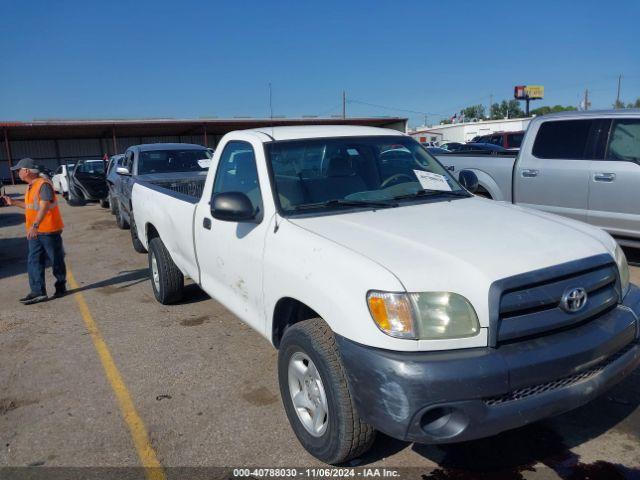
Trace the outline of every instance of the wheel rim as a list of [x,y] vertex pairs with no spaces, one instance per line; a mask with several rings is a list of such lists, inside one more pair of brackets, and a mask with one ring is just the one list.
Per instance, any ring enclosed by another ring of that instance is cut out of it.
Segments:
[[155,254],[151,253],[151,261],[152,277],[155,289],[159,292],[160,288],[159,270],[158,267],[157,260]]
[[288,382],[291,399],[298,418],[308,433],[315,437],[319,437],[324,434],[328,426],[329,416],[327,398],[321,377],[315,365],[308,355],[302,352],[297,352],[289,359],[288,372]]

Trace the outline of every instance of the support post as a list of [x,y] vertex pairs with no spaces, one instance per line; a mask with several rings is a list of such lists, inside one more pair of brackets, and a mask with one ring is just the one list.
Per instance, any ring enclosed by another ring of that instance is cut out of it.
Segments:
[[4,136],[5,150],[7,158],[9,170],[9,172],[11,179],[12,185],[15,185],[15,180],[13,172],[11,169],[13,165],[12,164],[12,159],[10,146],[8,138],[8,129],[4,127]]
[[115,130],[115,126],[112,126],[112,138],[114,155],[118,154],[117,142],[116,137]]
[[205,125],[204,123],[203,128],[204,146],[208,148],[208,141],[207,134],[206,123]]

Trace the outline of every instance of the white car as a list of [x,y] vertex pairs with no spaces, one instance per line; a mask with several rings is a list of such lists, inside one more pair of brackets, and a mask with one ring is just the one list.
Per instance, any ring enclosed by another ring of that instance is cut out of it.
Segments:
[[[279,127],[231,132],[221,139],[206,178],[189,190],[177,181],[137,181],[132,189],[132,210],[139,239],[147,250],[154,297],[163,304],[180,301],[185,275],[278,348],[278,373],[282,400],[290,423],[301,444],[313,455],[327,463],[339,463],[362,454],[371,445],[376,429],[398,439],[435,444],[466,441],[495,434],[583,405],[632,372],[640,363],[639,323],[640,289],[630,284],[627,263],[615,241],[604,231],[579,222],[473,196],[415,140],[397,131],[357,126]],[[478,182],[471,172],[460,174],[461,181],[472,191]],[[185,195],[186,191],[203,191],[201,198]],[[403,155],[380,154],[401,149]]]
[[56,192],[64,196],[68,195],[69,189],[69,172],[72,172],[76,164],[63,164],[58,167],[55,171],[52,180],[53,186]]

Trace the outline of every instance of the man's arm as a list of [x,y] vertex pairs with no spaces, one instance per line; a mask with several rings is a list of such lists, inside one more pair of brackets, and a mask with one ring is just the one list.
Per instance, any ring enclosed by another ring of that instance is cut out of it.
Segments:
[[38,235],[38,229],[35,225],[40,223],[43,219],[47,212],[50,208],[50,202],[45,200],[39,200],[39,209],[34,223],[27,233],[27,238],[30,239],[36,238]]
[[25,207],[25,203],[23,200],[13,199],[10,197],[6,195],[2,196],[2,197],[5,201],[7,206],[15,206],[19,208],[24,209]]

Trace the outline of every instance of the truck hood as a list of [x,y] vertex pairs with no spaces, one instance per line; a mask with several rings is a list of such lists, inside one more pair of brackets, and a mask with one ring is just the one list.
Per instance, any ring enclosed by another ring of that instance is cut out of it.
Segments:
[[289,219],[296,225],[361,254],[385,268],[395,275],[407,291],[447,291],[459,293],[470,299],[474,305],[486,305],[489,286],[498,279],[604,253],[612,253],[616,243],[607,234],[596,228],[560,217],[476,197],[465,199],[457,199],[386,209]]

